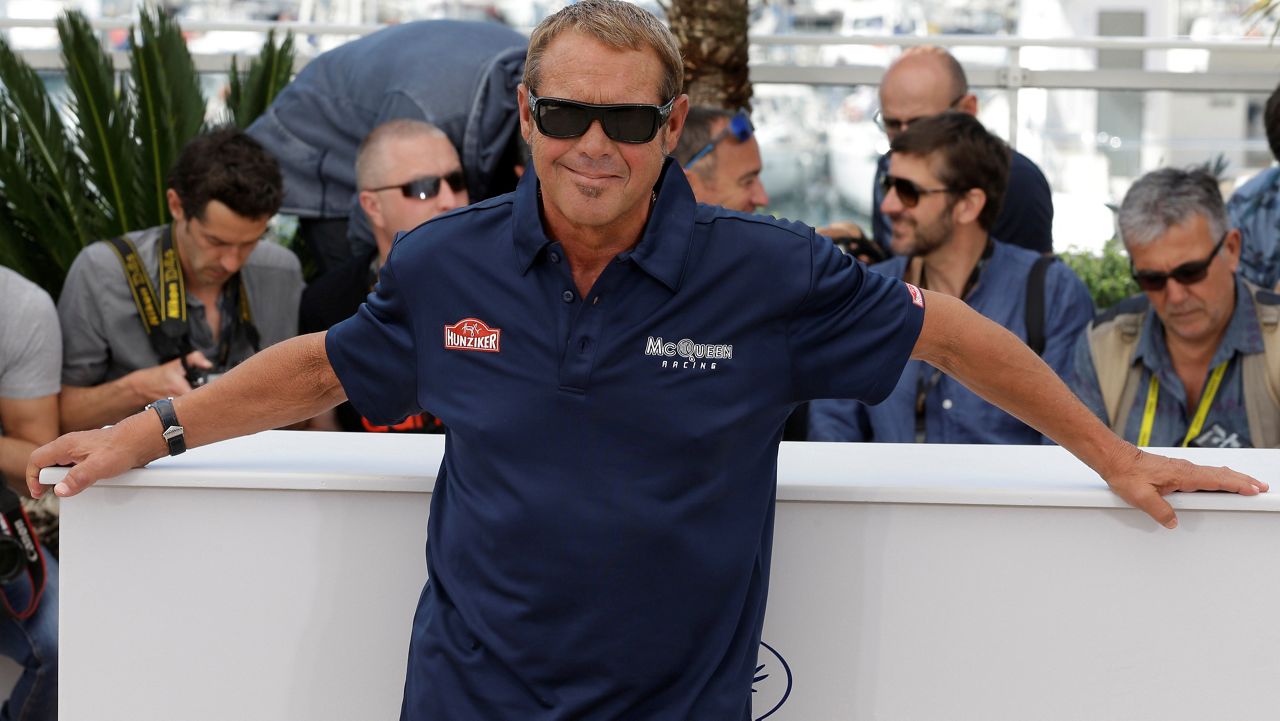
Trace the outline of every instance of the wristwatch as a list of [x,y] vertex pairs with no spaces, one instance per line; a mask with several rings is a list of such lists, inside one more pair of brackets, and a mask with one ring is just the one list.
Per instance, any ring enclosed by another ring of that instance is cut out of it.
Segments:
[[175,456],[185,452],[186,448],[184,430],[179,422],[171,398],[157,400],[147,405],[144,409],[151,409],[155,410],[161,422],[163,429],[162,435],[167,444],[170,456]]

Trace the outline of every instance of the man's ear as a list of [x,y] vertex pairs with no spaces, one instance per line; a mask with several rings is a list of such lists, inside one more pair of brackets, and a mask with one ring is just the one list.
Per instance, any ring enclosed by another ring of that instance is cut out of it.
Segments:
[[1228,232],[1223,244],[1222,255],[1226,257],[1231,268],[1232,272],[1236,272],[1239,266],[1242,238],[1241,230],[1234,228]]
[[953,221],[957,224],[966,225],[975,223],[985,207],[987,198],[984,191],[978,188],[971,188],[963,194],[953,207]]
[[358,195],[359,204],[374,227],[383,227],[385,224],[383,216],[381,212],[380,202],[376,193],[371,191],[360,191]]
[[181,200],[174,189],[170,188],[166,190],[166,203],[172,219],[176,222],[182,221],[185,217]]
[[689,110],[689,95],[682,94],[675,99],[671,113],[663,127],[663,146],[664,154],[669,154],[674,151],[677,146],[682,133]]
[[520,83],[517,88],[517,97],[519,114],[520,130],[522,137],[526,143],[531,144],[530,136],[533,130],[533,123],[528,100],[529,92],[524,83]]
[[692,191],[695,195],[695,199],[702,196],[706,192],[705,184],[700,174],[694,170],[690,169],[684,169],[684,173]]

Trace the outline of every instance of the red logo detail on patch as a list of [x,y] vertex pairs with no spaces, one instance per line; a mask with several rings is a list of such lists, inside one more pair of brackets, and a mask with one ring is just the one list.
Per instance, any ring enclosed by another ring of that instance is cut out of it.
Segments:
[[500,351],[500,343],[501,329],[491,328],[481,320],[474,318],[466,318],[451,326],[444,326],[444,347],[448,349],[496,353]]
[[924,308],[924,299],[922,291],[914,285],[909,283],[904,283],[906,286],[912,298],[913,304],[920,308]]

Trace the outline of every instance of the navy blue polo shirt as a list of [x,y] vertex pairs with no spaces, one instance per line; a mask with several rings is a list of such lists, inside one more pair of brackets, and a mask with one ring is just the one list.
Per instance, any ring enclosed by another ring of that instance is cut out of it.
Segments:
[[788,413],[801,401],[839,396],[877,402],[893,389],[920,331],[924,310],[908,285],[866,270],[806,226],[697,204],[679,166],[667,161],[651,216],[639,244],[610,262],[586,297],[579,296],[560,244],[547,237],[540,221],[536,176],[531,167],[515,192],[436,218],[396,243],[374,293],[355,316],[329,330],[328,358],[358,412],[377,423],[392,423],[429,407],[448,427],[446,450],[433,495],[427,547],[429,581],[420,601],[412,631],[402,719],[417,721],[449,719],[591,720],[642,719],[747,719],[769,576],[778,444]]

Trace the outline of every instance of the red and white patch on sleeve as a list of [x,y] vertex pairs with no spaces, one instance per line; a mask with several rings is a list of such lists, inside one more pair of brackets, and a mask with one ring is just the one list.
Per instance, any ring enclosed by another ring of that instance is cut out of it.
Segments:
[[903,282],[905,285],[911,296],[913,304],[921,308],[925,308],[923,292],[918,287],[912,284]]

